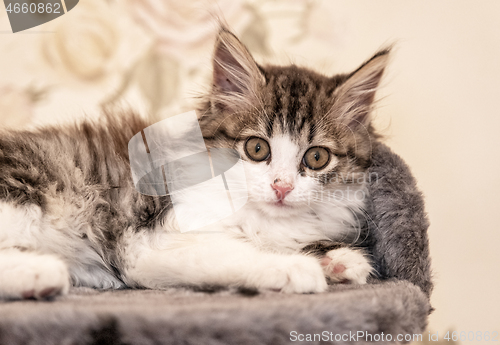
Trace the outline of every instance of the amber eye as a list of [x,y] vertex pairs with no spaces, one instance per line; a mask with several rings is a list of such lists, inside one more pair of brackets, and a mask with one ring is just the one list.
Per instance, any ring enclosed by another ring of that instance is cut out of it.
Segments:
[[330,159],[330,152],[326,149],[322,147],[312,147],[304,154],[303,161],[304,165],[310,169],[315,170],[321,169],[325,167],[329,163]]
[[251,137],[246,141],[245,146],[245,151],[249,158],[255,161],[259,162],[267,159],[270,155],[270,148],[268,144],[264,139],[255,137]]

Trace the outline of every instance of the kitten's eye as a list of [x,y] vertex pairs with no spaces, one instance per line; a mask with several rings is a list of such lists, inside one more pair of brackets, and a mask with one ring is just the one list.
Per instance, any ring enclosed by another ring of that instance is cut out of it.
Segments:
[[268,143],[263,139],[255,137],[251,137],[246,141],[245,146],[245,151],[249,158],[255,161],[259,162],[267,159],[270,155],[270,149]]
[[315,170],[321,169],[325,167],[329,163],[330,159],[330,152],[326,149],[322,147],[312,147],[304,154],[303,161],[304,165],[310,169]]

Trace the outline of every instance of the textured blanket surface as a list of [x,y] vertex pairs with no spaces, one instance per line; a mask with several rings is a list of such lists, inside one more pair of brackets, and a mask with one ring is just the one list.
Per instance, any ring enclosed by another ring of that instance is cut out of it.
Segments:
[[162,291],[152,290],[125,290],[101,292],[86,288],[75,288],[67,296],[46,302],[31,301],[1,302],[0,307],[0,344],[194,344],[198,345],[247,344],[289,344],[298,343],[317,344],[330,343],[316,337],[316,341],[298,341],[301,333],[306,340],[307,334],[320,334],[334,340],[336,334],[348,334],[337,344],[363,343],[365,338],[357,338],[353,342],[352,333],[365,332],[372,334],[410,334],[421,333],[425,328],[430,307],[426,295],[417,287],[410,283],[399,281],[361,286],[333,285],[327,293],[304,295],[294,294],[290,295],[267,291],[256,294],[243,294],[233,290],[225,290],[209,293],[179,288]]

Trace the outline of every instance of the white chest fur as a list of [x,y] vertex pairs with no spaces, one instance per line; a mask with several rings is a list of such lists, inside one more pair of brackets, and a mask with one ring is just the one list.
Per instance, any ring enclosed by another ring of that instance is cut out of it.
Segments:
[[306,211],[301,210],[286,217],[272,217],[267,214],[250,202],[243,208],[232,216],[224,220],[217,226],[219,231],[222,230],[242,239],[248,240],[261,249],[267,251],[288,253],[298,252],[310,243],[322,240],[339,240],[359,232],[359,219],[364,204],[362,200],[358,201],[354,200],[349,201],[314,204]]

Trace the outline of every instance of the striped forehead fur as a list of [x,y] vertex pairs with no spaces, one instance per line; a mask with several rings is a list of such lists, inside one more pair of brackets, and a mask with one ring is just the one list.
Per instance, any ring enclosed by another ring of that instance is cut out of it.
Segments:
[[346,165],[355,170],[364,169],[369,165],[372,139],[377,136],[370,122],[370,114],[373,107],[375,94],[389,57],[390,48],[382,49],[352,73],[326,76],[308,69],[293,65],[287,66],[260,66],[255,62],[246,48],[237,38],[226,30],[222,30],[215,47],[214,60],[214,79],[212,89],[205,97],[200,109],[203,115],[200,121],[204,136],[210,146],[223,146],[236,147],[238,142],[252,136],[267,138],[287,134],[294,140],[305,141],[310,145],[330,146],[341,160],[345,157]]

